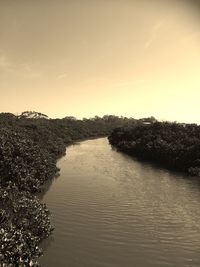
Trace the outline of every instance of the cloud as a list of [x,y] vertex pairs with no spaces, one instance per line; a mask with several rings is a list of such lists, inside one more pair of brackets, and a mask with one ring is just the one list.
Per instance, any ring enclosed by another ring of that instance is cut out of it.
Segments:
[[150,48],[150,47],[154,42],[154,40],[155,42],[157,38],[160,30],[168,23],[168,20],[167,20],[161,19],[163,20],[158,21],[154,26],[151,32],[151,34],[147,41],[145,42],[144,46],[145,50],[149,48]]
[[41,71],[38,70],[32,66],[28,63],[24,63],[26,64],[21,64],[20,74],[19,72],[19,74],[23,76],[25,78],[37,78],[41,76],[42,75]]
[[36,78],[41,76],[41,72],[39,71],[30,64],[28,63],[15,63],[15,62],[10,60],[4,51],[0,50],[0,74],[4,76],[5,77],[18,77],[27,79],[32,78]]
[[0,69],[8,68],[9,67],[9,63],[7,59],[5,53],[4,55],[3,51],[0,51]]
[[146,82],[146,81],[142,79],[138,79],[136,80],[121,82],[114,84],[113,87],[124,87],[137,86]]
[[189,34],[184,36],[180,41],[182,44],[187,44],[194,41],[199,42],[200,35],[200,31],[195,31]]
[[107,78],[99,76],[93,76],[91,77],[90,77],[81,81],[80,84],[81,85],[95,84],[105,82],[109,82],[109,80]]
[[56,78],[56,80],[61,80],[67,77],[67,73],[61,73],[63,74],[59,74]]

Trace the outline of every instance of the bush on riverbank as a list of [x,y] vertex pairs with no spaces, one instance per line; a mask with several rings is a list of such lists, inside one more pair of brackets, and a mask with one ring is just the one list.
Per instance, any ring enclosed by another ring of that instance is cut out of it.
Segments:
[[6,187],[9,182],[11,182],[17,186],[20,191],[24,191],[37,192],[41,185],[49,178],[55,175],[56,171],[57,171],[54,158],[50,157],[50,153],[46,150],[42,149],[35,143],[28,136],[18,129],[2,128],[4,129],[0,129],[0,180],[1,186]]
[[0,201],[1,205],[0,212],[0,226],[1,224],[0,237],[1,244],[0,251],[0,261],[8,266],[38,266],[36,258],[40,256],[42,252],[39,246],[40,241],[49,236],[52,230],[49,218],[49,212],[45,204],[41,204],[37,198],[32,196],[30,193],[20,192],[18,188],[11,183],[5,188],[0,190]]
[[[57,171],[56,164],[56,156],[49,150],[51,146],[46,149],[42,149],[34,140],[32,140],[27,132],[16,125],[0,128],[0,229],[0,241],[1,245],[0,250],[0,262],[14,266],[37,266],[36,258],[41,255],[41,251],[38,246],[41,240],[49,236],[52,230],[49,218],[49,212],[45,205],[40,203],[38,199],[31,194],[37,192],[43,183],[48,179],[53,177]],[[63,142],[63,150],[66,149]]]
[[164,122],[157,122],[145,125],[137,125],[130,127],[123,127],[115,129],[109,137],[109,142],[115,147],[124,152],[137,157],[155,162],[171,168],[186,172],[192,175],[196,175],[200,176],[200,126],[193,124],[184,124]]

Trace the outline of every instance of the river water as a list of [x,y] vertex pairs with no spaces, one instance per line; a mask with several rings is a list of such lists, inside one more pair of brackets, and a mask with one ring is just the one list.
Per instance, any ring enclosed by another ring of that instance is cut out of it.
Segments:
[[106,138],[85,141],[67,148],[67,154],[57,163],[61,170],[60,178],[55,179],[45,194],[43,200],[48,206],[52,213],[52,222],[56,228],[53,234],[43,245],[45,252],[40,261],[43,267],[162,267],[168,266],[173,267],[200,267],[200,185],[197,178],[190,179],[181,174],[174,173],[131,158],[112,149]]

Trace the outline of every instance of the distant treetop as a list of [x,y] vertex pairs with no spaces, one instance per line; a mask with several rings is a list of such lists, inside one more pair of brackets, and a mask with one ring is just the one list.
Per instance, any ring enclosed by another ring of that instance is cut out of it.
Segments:
[[25,111],[21,113],[22,114],[18,116],[21,118],[25,118],[36,119],[45,118],[43,119],[48,119],[48,116],[42,113],[33,111]]
[[76,121],[78,119],[76,117],[72,116],[67,116],[62,119],[66,120],[71,121]]
[[157,122],[156,118],[152,116],[150,116],[152,117],[142,118],[138,120],[144,123],[153,123]]

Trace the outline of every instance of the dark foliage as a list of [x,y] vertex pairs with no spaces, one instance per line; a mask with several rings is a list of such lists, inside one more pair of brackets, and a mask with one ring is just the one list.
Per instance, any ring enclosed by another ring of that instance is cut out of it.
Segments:
[[142,159],[149,160],[171,168],[186,172],[189,174],[200,176],[200,127],[195,124],[183,124],[164,122],[155,122],[145,125],[137,125],[130,127],[123,127],[115,129],[109,137],[109,142],[123,152],[136,156]]
[[122,117],[112,116],[107,115],[102,118],[97,117],[90,119],[77,120],[75,117],[67,117],[63,119],[50,119],[44,114],[36,112],[23,112],[20,116],[16,116],[10,113],[1,113],[0,116],[0,230],[0,263],[10,266],[38,266],[37,259],[41,254],[41,250],[38,246],[41,240],[49,236],[52,230],[49,218],[49,212],[46,206],[39,201],[33,194],[41,190],[41,186],[49,179],[55,176],[58,171],[56,164],[57,159],[65,154],[66,146],[78,140],[109,135],[114,128],[130,123],[135,123],[135,120]]

